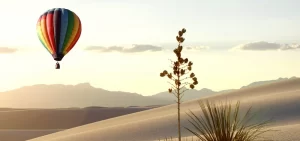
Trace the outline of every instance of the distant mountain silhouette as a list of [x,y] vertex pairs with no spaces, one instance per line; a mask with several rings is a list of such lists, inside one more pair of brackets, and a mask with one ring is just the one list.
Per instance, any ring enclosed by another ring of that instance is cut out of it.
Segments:
[[[199,98],[202,97],[208,96],[214,94],[218,92],[216,92],[206,88],[204,88],[200,90],[194,90],[194,89],[186,91],[184,94],[183,98],[181,99],[184,101],[186,101]],[[174,95],[166,91],[167,92],[162,92],[151,96],[149,97],[154,97],[159,99],[170,100],[174,101],[177,98]]]
[[[219,91],[215,91],[205,88],[204,88],[200,90],[190,90],[186,91],[184,97],[183,96],[182,100],[185,101],[191,100],[203,97],[212,95],[218,93],[224,93],[232,91],[237,89],[231,89]],[[271,83],[281,81],[290,79],[294,79],[298,77],[292,77],[290,78],[280,78],[275,80],[259,81],[251,83],[248,85],[241,87],[242,88],[257,86]],[[166,91],[150,96],[153,97],[166,100],[173,100],[174,102],[175,98],[174,95]]]
[[[165,105],[174,103],[175,97],[171,94],[166,91],[153,95],[149,96],[145,96],[135,93],[124,92],[116,91],[109,91],[99,88],[92,87],[89,83],[82,83],[77,85],[63,85],[59,84],[49,85],[40,84],[31,86],[27,86],[13,90],[4,92],[0,92],[0,107],[19,108],[70,108],[74,107],[91,109],[103,107],[123,107],[142,106],[157,105],[149,107],[156,107],[160,105]],[[186,91],[184,96],[182,100],[185,101],[196,99],[203,97],[225,92],[233,91],[234,89],[225,90],[221,91],[214,91],[210,89],[204,88],[200,90],[190,90]],[[293,77],[291,78],[280,78],[275,80],[261,81],[254,82],[246,86],[240,87],[242,88],[251,87],[284,80],[297,78]]]
[[292,79],[298,78],[294,76],[295,77],[287,78],[279,78],[275,80],[271,80],[261,81],[254,82],[246,86],[240,87],[243,88],[252,87],[261,85],[265,84],[269,84],[270,83],[282,81]]
[[49,85],[38,84],[40,85],[27,86],[17,89],[5,92],[0,92],[0,107],[25,108],[53,108],[86,107],[120,107],[136,105],[140,106],[157,105],[163,105],[172,103],[171,100],[158,99],[153,97],[146,97],[139,94],[126,92],[122,92],[108,91],[100,88],[96,88],[92,87],[89,83],[82,83],[84,84],[72,85],[63,85],[59,84]]

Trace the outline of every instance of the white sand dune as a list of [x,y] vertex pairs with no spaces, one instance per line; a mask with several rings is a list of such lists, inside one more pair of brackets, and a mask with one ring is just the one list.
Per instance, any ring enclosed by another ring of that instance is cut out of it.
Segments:
[[[74,128],[29,140],[32,141],[144,141],[160,139],[167,137],[177,137],[177,124],[176,105],[169,105],[167,106],[122,116]],[[290,130],[300,133],[300,126],[295,124],[300,124],[300,79],[294,79],[255,87],[246,88],[231,92],[223,93],[209,97],[203,98],[201,99],[207,99],[218,102],[226,100],[233,102],[237,100],[241,101],[241,108],[244,109],[253,106],[254,110],[260,110],[261,114],[258,120],[268,119],[272,117],[274,120],[273,126],[282,127],[281,134],[275,133],[270,134],[267,136],[271,137],[280,135],[283,140],[282,141],[290,139],[297,138],[296,136],[291,137],[291,134],[284,134]],[[197,100],[189,101],[182,104],[182,125],[186,127],[191,127],[191,124],[187,121],[188,117],[185,113],[190,109],[198,114],[200,114],[199,108]],[[191,134],[184,129],[182,131],[183,136],[191,136]]]

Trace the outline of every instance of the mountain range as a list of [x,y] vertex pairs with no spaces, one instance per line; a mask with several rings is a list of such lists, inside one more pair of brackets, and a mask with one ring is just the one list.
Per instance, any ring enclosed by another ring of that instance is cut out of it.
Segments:
[[[93,106],[112,107],[144,106],[159,105],[166,105],[174,103],[175,97],[171,94],[167,92],[162,92],[149,96],[144,96],[140,94],[134,93],[115,91],[109,91],[99,88],[92,87],[89,83],[82,83],[75,85],[64,85],[60,84],[48,85],[40,84],[31,86],[27,86],[12,90],[4,92],[0,92],[0,107],[19,108],[52,108],[89,107]],[[214,91],[210,89],[204,88],[200,90],[190,90],[186,91],[182,101],[186,101],[225,92],[233,91],[236,89],[232,89],[220,91]],[[290,78],[280,78],[275,80],[261,81],[254,82],[248,85],[241,87],[241,89],[248,87],[253,87],[269,83],[287,80],[296,78],[295,76]]]

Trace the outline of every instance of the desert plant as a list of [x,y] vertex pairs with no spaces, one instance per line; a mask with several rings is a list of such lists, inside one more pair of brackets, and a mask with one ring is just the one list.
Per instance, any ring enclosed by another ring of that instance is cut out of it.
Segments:
[[260,135],[267,132],[272,130],[264,128],[271,120],[267,120],[257,123],[253,121],[255,117],[256,113],[251,113],[251,106],[242,117],[240,114],[240,104],[239,100],[233,108],[231,104],[219,104],[219,105],[211,103],[207,100],[206,103],[199,101],[199,104],[203,115],[198,116],[191,111],[186,114],[190,117],[189,121],[195,129],[185,128],[200,139],[202,141],[253,141],[261,136]]
[[[178,36],[176,36],[176,39],[178,43],[178,47],[174,49],[173,53],[174,52],[177,58],[176,61],[174,61],[170,60],[172,65],[171,68],[173,69],[173,73],[170,72],[170,73],[166,70],[165,70],[161,73],[160,74],[161,77],[167,76],[167,78],[171,80],[174,83],[169,82],[170,86],[172,87],[168,89],[169,93],[172,93],[176,98],[177,107],[178,115],[178,140],[181,141],[181,134],[180,115],[180,108],[181,100],[183,96],[185,91],[189,89],[186,88],[187,84],[192,90],[198,83],[197,78],[196,78],[194,73],[191,72],[193,63],[186,58],[184,59],[181,54],[183,48],[181,44],[184,42],[183,34],[186,33],[186,29],[184,27],[182,30],[178,32]],[[190,83],[186,80],[190,79],[194,82]]]

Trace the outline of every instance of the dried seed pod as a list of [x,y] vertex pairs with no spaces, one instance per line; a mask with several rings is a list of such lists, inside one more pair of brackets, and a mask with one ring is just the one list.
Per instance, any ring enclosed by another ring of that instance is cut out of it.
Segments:
[[178,53],[178,49],[177,48],[172,51],[176,54]]
[[164,74],[168,74],[168,73],[165,69],[163,72]]
[[190,86],[191,89],[194,89],[194,85],[192,83]]
[[173,66],[173,70],[176,71],[177,70],[177,66]]
[[178,36],[176,36],[176,39],[179,43],[180,41],[180,37]]
[[198,83],[198,81],[194,81],[193,84],[193,85],[197,85]]
[[192,66],[194,64],[190,61],[188,65],[188,66]]
[[183,34],[182,30],[181,32],[180,30],[178,33],[179,36],[182,36]]
[[164,74],[162,73],[160,73],[160,77],[164,77]]
[[172,93],[172,89],[168,89],[169,93]]
[[181,58],[181,53],[177,53],[176,56],[179,58]]
[[186,33],[186,29],[184,27],[182,30],[182,33]]
[[188,58],[185,58],[184,62],[187,63],[188,63]]
[[185,74],[185,70],[183,69],[181,69],[181,75],[184,75]]
[[192,68],[189,66],[188,69],[190,72]]
[[180,41],[182,44],[185,40],[185,38],[181,37],[180,40]]
[[172,73],[168,74],[168,78],[171,79],[172,79],[172,74],[170,74]]
[[178,45],[178,51],[181,52],[183,47],[180,45]]
[[193,79],[193,81],[197,81],[197,77],[191,78]]
[[185,63],[184,62],[183,58],[179,58],[180,65],[181,64]]
[[195,77],[195,75],[196,74],[192,73],[190,75],[191,78]]

